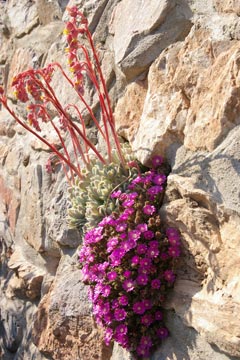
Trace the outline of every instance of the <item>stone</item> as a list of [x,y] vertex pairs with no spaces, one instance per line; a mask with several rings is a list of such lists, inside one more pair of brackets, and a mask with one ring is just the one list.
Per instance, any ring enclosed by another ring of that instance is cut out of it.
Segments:
[[[125,0],[118,4],[113,15],[112,21],[110,25],[110,31],[114,36],[113,43],[113,47],[115,55],[115,62],[118,64],[128,81],[132,80],[145,71],[155,58],[160,54],[162,50],[173,42],[184,39],[191,27],[191,22],[175,8],[176,2],[172,0],[161,1],[161,7],[157,1],[149,1],[145,2],[137,1],[133,4],[130,0]],[[125,28],[125,33],[121,30]],[[148,13],[149,17],[144,16]]]
[[12,0],[7,2],[6,12],[10,23],[11,28],[15,36],[19,38],[30,32],[33,28],[37,26],[39,21],[37,9],[35,2],[29,2],[28,0],[24,0],[20,3],[16,0]]
[[52,357],[52,359],[57,360],[61,358],[68,360],[73,359],[97,359],[106,360],[110,359],[111,354],[111,350],[102,344],[102,333],[97,329],[92,317],[91,308],[87,295],[87,287],[83,285],[80,272],[76,265],[74,258],[72,259],[68,256],[64,256],[61,260],[54,282],[49,292],[42,298],[35,316],[33,337],[35,345],[39,348],[42,353]]
[[238,0],[215,0],[214,3],[215,6],[218,11],[225,13],[233,13],[231,12],[238,14],[236,15],[240,15],[240,5]]
[[124,95],[119,99],[116,106],[114,115],[116,121],[117,131],[119,135],[131,142],[134,138],[134,137],[137,132],[140,118],[142,114],[145,98],[147,90],[146,84],[143,82],[134,82],[129,84]]
[[[212,41],[208,38],[209,32],[201,29],[191,32],[184,42],[184,46],[180,43],[174,45],[162,53],[150,68],[148,79],[148,89],[138,130],[133,141],[133,147],[142,162],[146,162],[151,152],[159,152],[165,155],[172,142],[184,143],[185,147],[192,150],[206,150],[210,151],[217,147],[231,129],[239,123],[238,110],[239,106],[238,61],[238,42],[229,43]],[[154,129],[151,138],[147,137],[148,129]],[[221,68],[222,77],[218,77]],[[223,101],[219,103],[221,96]]]

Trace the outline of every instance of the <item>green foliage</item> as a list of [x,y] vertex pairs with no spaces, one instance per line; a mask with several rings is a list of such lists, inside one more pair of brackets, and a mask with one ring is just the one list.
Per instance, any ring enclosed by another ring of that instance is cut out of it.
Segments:
[[[95,226],[104,216],[109,215],[118,209],[118,202],[110,197],[112,190],[120,190],[125,191],[129,181],[135,177],[138,172],[136,167],[125,166],[120,162],[116,152],[114,151],[112,155],[112,162],[104,165],[99,159],[93,158],[88,167],[82,170],[83,179],[76,178],[75,182],[69,189],[69,197],[71,205],[70,209],[68,211],[68,223],[70,228],[76,228],[85,231]],[[131,163],[135,159],[128,144],[122,144],[122,151],[127,164]]]

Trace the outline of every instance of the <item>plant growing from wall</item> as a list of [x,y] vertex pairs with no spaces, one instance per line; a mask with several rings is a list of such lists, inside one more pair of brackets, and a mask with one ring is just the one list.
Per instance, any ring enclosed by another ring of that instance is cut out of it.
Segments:
[[[138,163],[127,144],[121,144],[117,135],[108,92],[86,18],[76,7],[68,8],[71,19],[64,30],[68,44],[66,50],[70,72],[65,71],[59,63],[55,62],[41,69],[30,69],[16,76],[12,83],[17,100],[27,104],[27,115],[26,120],[21,119],[10,107],[3,88],[0,88],[0,102],[16,121],[50,148],[61,164],[69,185],[69,197],[71,205],[68,214],[70,226],[82,230],[84,235],[83,243],[79,256],[84,282],[89,285],[89,295],[93,305],[93,310],[97,323],[104,328],[106,345],[113,339],[129,350],[138,358],[147,357],[159,343],[159,339],[164,339],[169,333],[163,322],[162,307],[167,291],[172,285],[175,279],[174,271],[176,260],[180,253],[179,235],[176,229],[170,228],[166,229],[159,216],[160,209],[166,184],[166,176],[162,171],[163,158],[156,156],[152,159],[152,166],[150,170]],[[71,88],[75,90],[84,110],[88,112],[99,135],[105,141],[107,156],[103,155],[88,136],[83,113],[76,104],[61,105],[52,85],[53,73],[58,70]],[[90,80],[99,100],[101,118],[97,118],[84,96],[84,85],[87,77]],[[41,130],[47,126],[51,126],[57,135],[60,147],[51,143]],[[47,164],[47,171],[52,171],[52,156]],[[78,121],[72,120],[72,110],[78,116]],[[53,111],[58,115],[52,118]],[[82,38],[89,46],[83,44]],[[71,147],[67,144],[70,138]]]

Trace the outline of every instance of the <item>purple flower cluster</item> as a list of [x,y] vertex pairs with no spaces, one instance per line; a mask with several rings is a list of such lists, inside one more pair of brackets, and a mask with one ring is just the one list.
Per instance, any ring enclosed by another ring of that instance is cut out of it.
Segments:
[[179,232],[174,228],[168,228],[164,231],[158,211],[161,206],[166,179],[165,175],[160,173],[159,167],[162,163],[161,157],[156,156],[153,160],[153,168],[149,171],[138,176],[129,183],[127,191],[118,190],[112,193],[112,201],[118,201],[120,210],[105,218],[85,235],[84,242],[79,255],[84,282],[89,285],[89,296],[93,304],[93,313],[98,324],[105,329],[105,344],[110,344],[111,340],[117,341],[120,345],[129,350],[138,358],[147,357],[159,342],[159,340],[168,336],[168,331],[163,322],[162,305],[167,291],[173,284],[175,279],[174,266],[180,254],[180,239]]

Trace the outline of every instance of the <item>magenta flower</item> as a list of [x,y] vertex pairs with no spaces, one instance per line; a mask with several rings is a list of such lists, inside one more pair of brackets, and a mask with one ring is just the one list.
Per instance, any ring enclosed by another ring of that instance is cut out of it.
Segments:
[[152,301],[149,299],[146,299],[142,300],[142,302],[144,305],[147,311],[148,310],[152,308]]
[[135,201],[133,200],[135,199],[129,199],[125,200],[122,204],[123,206],[129,208],[133,206]]
[[155,320],[160,321],[163,319],[163,313],[160,311],[156,311],[155,316]]
[[163,191],[163,187],[158,185],[150,187],[147,191],[147,194],[154,196],[155,196]]
[[117,190],[119,191],[113,191],[111,194],[111,198],[119,198],[122,192],[120,191],[122,190]]
[[172,270],[166,270],[164,273],[164,277],[167,282],[172,283],[175,281],[175,276]]
[[150,348],[152,345],[152,341],[150,336],[142,336],[141,340],[140,341],[140,345],[144,346],[146,348]]
[[139,274],[136,279],[138,285],[144,286],[145,285],[148,283],[148,276],[145,274]]
[[133,291],[134,287],[135,287],[134,284],[133,280],[131,279],[126,279],[123,283],[122,287],[123,287],[124,290],[128,292]]
[[131,265],[134,266],[138,265],[140,259],[139,256],[136,255],[132,257],[131,261]]
[[159,245],[159,242],[155,240],[151,241],[147,244],[149,245],[151,249],[157,249]]
[[153,323],[154,320],[152,315],[150,314],[144,314],[141,318],[141,323],[144,325],[148,327],[149,326]]
[[150,353],[150,352],[149,348],[146,348],[141,345],[138,345],[137,350],[136,348],[137,354],[141,357],[145,357],[143,358],[148,357],[149,357]]
[[119,232],[124,232],[127,227],[127,224],[122,222],[120,222],[120,223],[116,225],[116,231]]
[[118,308],[117,307],[114,311],[114,317],[116,321],[121,321],[125,319],[127,314],[127,313],[124,309]]
[[147,254],[150,258],[154,258],[158,257],[159,253],[159,250],[155,248],[151,248],[149,249],[148,250]]
[[164,183],[166,180],[166,176],[163,174],[157,174],[159,175],[155,175],[153,179],[154,184],[158,185],[159,186],[163,184],[164,184]]
[[152,262],[150,258],[145,257],[145,258],[140,259],[140,267],[145,268],[147,268],[151,266],[152,264]]
[[154,155],[156,156],[153,156],[152,161],[152,166],[155,168],[160,167],[158,166],[162,165],[163,161],[163,157],[158,155]]
[[167,329],[168,328],[163,327],[158,329],[157,330],[157,336],[162,339],[168,337],[169,333]]
[[147,231],[148,229],[148,225],[145,223],[141,223],[143,224],[138,224],[136,228],[136,229],[142,233]]
[[146,244],[139,244],[137,247],[137,253],[140,254],[145,254],[146,253],[148,248]]
[[180,256],[180,251],[179,247],[175,246],[171,246],[173,247],[169,247],[168,252],[168,253],[171,257],[175,258]]
[[119,305],[124,306],[128,305],[128,297],[125,295],[121,295],[119,298],[118,303],[119,301]]
[[108,347],[111,341],[113,336],[113,332],[112,328],[109,327],[105,329],[105,338],[104,336],[105,343]]
[[161,285],[161,281],[158,279],[153,279],[151,282],[151,288],[155,289],[159,289]]
[[144,214],[149,215],[151,215],[156,212],[156,210],[155,206],[151,205],[145,205],[143,208],[143,210]]
[[154,232],[150,230],[149,230],[145,232],[144,231],[143,235],[145,239],[150,240],[153,238],[154,238]]
[[123,274],[124,277],[128,279],[129,278],[131,277],[132,273],[130,270],[125,270]]
[[114,271],[112,271],[108,273],[107,276],[108,280],[110,281],[114,281],[117,277],[117,273]]
[[134,302],[133,309],[134,313],[142,315],[146,310],[146,308],[143,302],[136,302],[135,304]]
[[180,237],[178,230],[174,228],[167,228],[166,230],[166,234],[169,239],[174,238],[175,238],[179,239]]
[[128,331],[128,329],[126,325],[125,324],[121,324],[117,326],[115,330],[115,334],[117,334],[126,335]]
[[138,230],[132,230],[128,232],[128,235],[129,239],[136,241],[140,238],[141,234],[142,233]]
[[113,320],[113,315],[110,313],[107,314],[103,316],[104,321],[107,325],[111,325],[111,324]]

